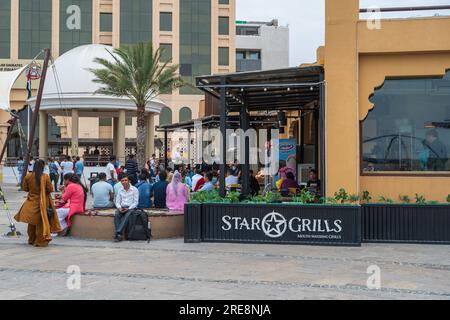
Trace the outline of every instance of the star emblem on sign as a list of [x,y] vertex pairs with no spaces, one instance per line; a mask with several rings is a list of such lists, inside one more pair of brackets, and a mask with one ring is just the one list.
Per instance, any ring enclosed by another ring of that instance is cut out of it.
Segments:
[[287,227],[287,222],[283,215],[273,211],[274,212],[270,213],[263,218],[262,224],[262,228],[264,232],[268,237],[273,238],[279,238],[283,236],[286,231]]

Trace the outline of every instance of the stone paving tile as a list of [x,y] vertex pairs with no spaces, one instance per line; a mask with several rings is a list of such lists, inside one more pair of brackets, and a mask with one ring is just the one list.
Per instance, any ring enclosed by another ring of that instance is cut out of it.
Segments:
[[[173,299],[177,300],[208,299],[371,299],[437,299],[450,300],[450,246],[409,245],[393,244],[366,244],[359,248],[258,245],[205,243],[197,244],[185,244],[182,239],[155,241],[150,243],[128,242],[117,244],[106,241],[92,241],[67,238],[56,238],[48,249],[39,249],[26,245],[26,237],[11,239],[0,236],[0,299]],[[69,265],[79,265],[82,271],[82,289],[78,291],[69,291],[66,286],[67,277],[66,270]],[[382,289],[377,292],[366,288],[367,275],[366,271],[369,265],[379,265],[382,273]],[[15,213],[23,202],[23,194],[7,192],[11,214]],[[0,233],[8,232],[8,223],[4,210],[0,210]],[[18,230],[25,233],[27,225],[17,224]]]

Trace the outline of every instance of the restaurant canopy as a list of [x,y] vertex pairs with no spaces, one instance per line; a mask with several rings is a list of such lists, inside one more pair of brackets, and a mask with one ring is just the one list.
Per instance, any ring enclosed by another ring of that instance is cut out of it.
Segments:
[[299,67],[266,71],[246,72],[221,75],[201,76],[196,79],[196,84],[199,89],[220,99],[222,87],[226,89],[226,104],[228,112],[240,112],[244,104],[246,107],[247,111],[280,111],[297,110],[300,108],[305,108],[313,102],[320,100],[320,86],[323,82],[323,67],[319,66],[314,66],[310,67]]
[[[324,69],[320,66],[308,66],[265,71],[261,71],[201,76],[196,78],[196,86],[201,90],[215,97],[220,100],[220,128],[222,136],[222,150],[227,150],[226,131],[228,127],[229,116],[239,113],[240,128],[245,131],[251,127],[251,116],[265,112],[268,115],[272,113],[294,111],[314,110],[319,112],[320,122],[320,128],[319,137],[321,162],[320,167],[321,178],[325,184],[325,138],[324,134],[325,126],[325,92]],[[243,162],[242,169],[242,186],[244,195],[248,194],[249,178],[249,143],[246,141],[246,158]],[[223,151],[220,172],[220,195],[225,196],[225,168],[227,161],[225,152]]]

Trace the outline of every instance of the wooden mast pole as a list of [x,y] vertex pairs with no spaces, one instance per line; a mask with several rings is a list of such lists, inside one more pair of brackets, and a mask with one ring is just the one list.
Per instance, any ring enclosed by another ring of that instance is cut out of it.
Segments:
[[29,134],[29,138],[27,152],[24,158],[24,164],[21,184],[28,171],[28,167],[31,161],[31,156],[35,133],[39,116],[40,107],[42,99],[43,93],[49,62],[51,55],[50,49],[44,49],[44,62],[37,96],[35,108],[33,112],[32,119],[32,123],[31,128]]

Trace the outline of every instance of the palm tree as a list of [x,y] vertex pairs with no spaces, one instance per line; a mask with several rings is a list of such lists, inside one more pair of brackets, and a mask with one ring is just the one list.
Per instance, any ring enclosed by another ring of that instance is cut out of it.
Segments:
[[99,64],[104,68],[90,70],[95,76],[94,82],[104,85],[95,93],[113,96],[123,97],[127,97],[135,103],[137,110],[137,160],[141,169],[145,164],[145,142],[147,135],[147,131],[145,117],[145,106],[153,99],[162,93],[171,91],[182,86],[183,82],[177,73],[178,69],[178,65],[173,65],[170,60],[166,62],[161,62],[162,49],[160,48],[153,52],[153,47],[152,43],[139,43],[132,46],[126,46],[115,49],[110,53],[113,59],[111,62],[102,58],[97,58],[93,61]]

